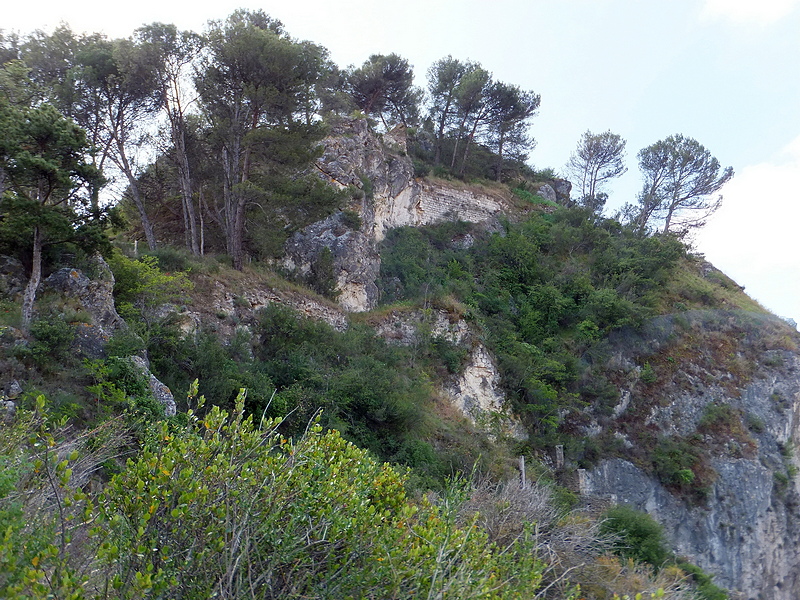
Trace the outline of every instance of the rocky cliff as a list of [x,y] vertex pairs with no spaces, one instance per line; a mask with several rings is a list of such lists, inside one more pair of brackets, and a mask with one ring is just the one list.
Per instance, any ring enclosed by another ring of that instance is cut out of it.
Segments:
[[[76,330],[69,351],[78,359],[95,359],[104,357],[106,344],[115,333],[128,327],[115,308],[113,294],[115,280],[112,271],[99,255],[90,260],[89,273],[73,268],[63,268],[54,272],[43,281],[39,295],[39,304],[48,304],[47,297],[51,297],[49,304],[64,309],[60,312],[51,312],[49,320],[69,320]],[[146,354],[128,358],[143,375],[153,396],[164,407],[165,416],[175,416],[176,405],[172,391],[150,372]],[[26,373],[17,360],[0,360],[0,376],[3,380],[4,401],[12,401],[18,394],[10,394],[9,390],[16,387],[21,390],[20,379],[24,384]],[[4,256],[1,269],[4,273],[6,296],[13,297],[19,294],[25,283],[24,268],[12,259]],[[17,328],[4,326],[0,330],[0,359],[13,356],[15,348],[30,346],[30,337]]]
[[[378,290],[374,283],[380,269],[380,257],[375,247],[393,227],[420,226],[458,220],[473,223],[481,223],[490,228],[499,228],[498,217],[516,214],[514,199],[501,187],[467,186],[460,182],[415,178],[412,160],[408,157],[405,129],[399,128],[379,138],[370,130],[366,120],[347,120],[337,125],[324,143],[324,153],[316,165],[321,176],[338,187],[354,192],[350,210],[357,214],[359,223],[355,228],[349,216],[338,213],[295,234],[287,244],[283,266],[302,275],[310,274],[324,247],[332,251],[339,304],[348,312],[359,312],[373,309],[378,304]],[[551,201],[568,198],[571,185],[564,180],[555,180],[551,184],[543,183],[538,193]]]
[[419,344],[423,333],[434,338],[439,338],[466,350],[466,356],[458,371],[443,380],[438,391],[446,399],[479,430],[486,432],[494,439],[501,435],[523,440],[527,438],[525,430],[509,407],[501,388],[499,371],[494,358],[467,322],[460,316],[442,309],[424,311],[407,311],[395,310],[384,316],[374,325],[377,334],[391,343],[409,346]]
[[[715,582],[735,592],[734,597],[758,600],[788,600],[800,598],[800,488],[796,476],[800,462],[793,452],[800,438],[800,337],[787,323],[768,315],[738,312],[711,311],[684,313],[655,319],[638,334],[621,334],[608,346],[609,364],[620,376],[622,399],[609,418],[597,420],[589,427],[597,437],[618,441],[620,457],[603,460],[596,467],[580,473],[580,488],[583,495],[604,497],[648,512],[663,524],[674,549],[716,576]],[[669,460],[688,469],[682,482],[671,478]],[[648,455],[642,445],[650,443],[661,452]]]
[[[794,449],[800,441],[800,335],[782,320],[763,313],[730,310],[696,311],[678,309],[678,313],[657,317],[638,329],[617,331],[581,358],[594,363],[619,390],[618,402],[604,412],[585,410],[576,426],[603,450],[593,466],[567,473],[584,497],[629,504],[654,516],[664,527],[674,550],[715,576],[715,582],[730,589],[734,597],[757,600],[800,599],[800,485],[796,478],[800,463]],[[379,244],[392,228],[462,220],[499,230],[501,219],[520,210],[515,200],[499,187],[472,187],[456,182],[415,177],[402,129],[379,137],[369,131],[366,121],[345,121],[335,128],[317,165],[321,176],[351,194],[350,207],[296,233],[287,244],[283,267],[303,275],[314,274],[328,254],[339,306],[254,273],[231,276],[224,282],[212,275],[195,274],[195,299],[184,306],[165,305],[159,310],[190,337],[203,327],[229,340],[239,328],[253,326],[259,309],[272,303],[284,304],[311,318],[323,320],[339,331],[349,327],[348,312],[364,312],[378,306]],[[403,307],[367,316],[379,335],[392,343],[414,346],[424,336],[440,338],[465,350],[461,368],[437,381],[437,391],[477,427],[494,436],[525,437],[503,395],[496,361],[471,323],[455,310],[428,306],[421,308]],[[86,315],[73,350],[84,357],[102,356],[104,341],[123,325],[112,300],[113,275],[99,262],[92,277],[74,269],[57,270],[45,283],[43,293],[60,294]],[[10,297],[24,289],[23,266],[7,260],[0,264],[0,292]],[[542,182],[537,193],[545,199],[563,202],[570,192],[567,181]],[[163,394],[166,411],[175,411],[170,392],[147,372],[153,393]],[[0,330],[5,348],[26,343],[25,337],[7,327]],[[6,377],[7,399],[16,394],[20,384]],[[716,275],[709,267],[703,276]]]
[[[800,462],[792,450],[800,440],[800,336],[787,323],[766,314],[730,311],[687,312],[656,318],[638,332],[622,331],[594,351],[620,392],[618,404],[607,414],[590,416],[584,431],[606,450],[604,458],[592,468],[578,471],[579,489],[586,496],[627,503],[654,516],[663,525],[675,550],[717,577],[715,582],[730,589],[734,597],[764,600],[787,600],[800,598],[800,488],[796,475]],[[348,312],[373,309],[379,301],[375,280],[381,266],[377,245],[392,228],[461,220],[496,228],[500,217],[514,212],[513,199],[497,189],[469,187],[451,182],[415,178],[402,129],[378,138],[370,132],[364,120],[342,123],[326,141],[326,150],[318,165],[321,175],[337,186],[354,191],[351,210],[359,215],[359,224],[340,213],[297,233],[288,243],[285,266],[307,273],[324,247],[332,252],[340,305]],[[469,359],[462,373],[448,382],[442,391],[474,423],[500,419],[505,433],[515,432],[514,419],[505,409],[494,359],[463,324],[438,315],[428,327],[469,348]],[[377,326],[380,334],[397,343],[412,344],[422,317],[392,313]],[[551,202],[568,200],[569,183],[556,180],[542,185],[537,193]]]

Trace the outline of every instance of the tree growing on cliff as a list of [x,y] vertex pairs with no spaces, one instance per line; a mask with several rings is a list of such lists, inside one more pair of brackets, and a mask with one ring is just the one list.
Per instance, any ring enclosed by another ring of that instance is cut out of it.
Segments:
[[620,135],[607,131],[596,135],[587,129],[582,136],[575,151],[571,156],[567,165],[567,170],[579,183],[581,191],[580,202],[597,213],[602,209],[605,202],[605,195],[601,192],[603,185],[611,179],[618,177],[626,172],[627,168],[624,164],[624,154],[626,142]]
[[252,207],[265,207],[270,197],[270,181],[309,162],[316,151],[314,142],[322,136],[318,123],[308,123],[305,115],[307,90],[320,77],[323,66],[323,52],[312,53],[309,43],[299,43],[290,38],[280,22],[259,11],[237,10],[223,22],[213,22],[207,35],[208,52],[195,80],[199,92],[201,108],[210,126],[209,141],[219,157],[222,170],[222,205],[218,211],[228,253],[237,269],[241,269],[244,262],[247,211]]
[[459,155],[459,146],[462,140],[464,144],[463,155],[460,171],[463,175],[468,155],[469,148],[480,128],[484,124],[489,112],[488,96],[492,86],[492,74],[478,65],[463,76],[455,90],[457,124],[454,130],[455,141],[450,164],[450,169],[455,169]]
[[152,79],[153,86],[158,90],[159,106],[167,118],[172,146],[173,161],[176,166],[180,187],[186,244],[193,254],[198,255],[202,252],[196,207],[193,195],[193,184],[187,145],[187,109],[192,102],[187,89],[188,74],[203,47],[202,38],[194,32],[180,31],[172,24],[152,23],[137,30],[135,35],[141,49],[139,66],[144,69],[142,74]]
[[527,150],[533,147],[534,141],[528,134],[528,127],[529,121],[536,113],[540,104],[540,96],[532,92],[527,92],[516,86],[497,81],[492,87],[489,94],[489,107],[486,137],[489,147],[497,154],[496,178],[499,182],[502,178],[504,160],[509,157],[523,162],[527,157]]
[[441,164],[441,153],[445,134],[453,125],[456,118],[456,89],[465,75],[479,66],[475,63],[469,62],[463,62],[448,55],[432,64],[427,73],[430,104],[430,117],[434,123],[436,140],[434,163]]
[[96,143],[100,144],[108,158],[124,176],[127,183],[127,192],[137,209],[148,246],[152,250],[156,248],[154,228],[145,205],[145,200],[138,183],[141,167],[136,158],[145,144],[146,137],[143,133],[143,125],[149,122],[157,110],[159,102],[159,91],[140,46],[127,39],[113,40],[95,40],[78,55],[73,77],[80,82],[81,88],[97,100],[98,114],[93,123],[96,133]]
[[722,169],[719,162],[707,149],[694,139],[676,134],[640,150],[638,157],[644,180],[643,188],[639,195],[636,225],[644,231],[655,222],[663,221],[662,233],[674,231],[681,233],[691,228],[702,226],[707,218],[721,205],[722,196],[713,197],[733,176],[732,166]]
[[413,70],[407,60],[394,53],[387,55],[373,55],[360,67],[351,71],[348,76],[348,84],[353,101],[365,114],[378,116],[386,129],[395,124],[410,125],[418,119],[421,91],[413,85]]

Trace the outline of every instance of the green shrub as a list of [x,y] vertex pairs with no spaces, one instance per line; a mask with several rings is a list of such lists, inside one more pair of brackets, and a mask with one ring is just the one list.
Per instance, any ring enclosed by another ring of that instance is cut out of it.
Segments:
[[541,196],[520,188],[515,188],[511,191],[518,197],[524,201],[531,204],[536,205],[545,205],[556,206],[556,203],[547,200]]
[[414,158],[413,163],[413,170],[415,178],[420,178],[425,177],[430,174],[431,170],[431,166],[420,160]]
[[294,443],[274,432],[275,422],[266,422],[259,430],[242,413],[241,405],[231,416],[215,408],[203,419],[191,421],[186,430],[172,433],[162,426],[157,447],[149,448],[109,483],[98,507],[92,534],[100,543],[96,564],[101,575],[114,583],[115,597],[129,598],[145,592],[174,598],[207,597],[218,593],[232,599],[251,595],[289,598],[324,597],[401,597],[438,596],[498,598],[531,597],[539,586],[543,567],[532,552],[528,535],[501,552],[489,543],[483,530],[456,526],[455,504],[412,503],[405,494],[403,477],[387,465],[378,463],[367,453],[344,441],[336,432],[324,434],[318,425]]
[[645,362],[645,363],[640,372],[640,381],[647,385],[651,385],[655,383],[658,379],[657,375],[652,367],[649,362]]
[[105,347],[106,354],[110,357],[124,357],[138,354],[145,349],[145,344],[141,337],[135,333],[130,329],[120,329],[109,339]]
[[364,193],[365,197],[369,200],[373,199],[374,185],[371,179],[365,175],[361,175],[360,178],[362,184],[362,188],[361,188]]
[[21,304],[7,299],[0,299],[0,327],[5,326],[18,327],[20,323],[21,313]]
[[615,553],[626,558],[631,558],[639,562],[647,563],[657,568],[662,567],[670,557],[670,553],[667,547],[662,527],[649,515],[624,505],[619,505],[610,509],[605,513],[601,526],[601,533],[610,534],[617,538],[615,545]]
[[766,430],[766,426],[763,420],[759,416],[749,412],[746,416],[746,424],[749,430],[757,434],[761,434]]
[[155,257],[157,267],[164,272],[188,272],[194,265],[195,259],[187,249],[173,246],[163,246],[157,249],[149,251],[142,255],[139,260],[145,257]]
[[133,261],[117,251],[108,261],[115,277],[114,298],[118,312],[139,335],[147,336],[151,324],[149,320],[149,312],[160,305],[182,298],[186,291],[193,287],[185,272],[163,272],[158,265],[158,259],[154,256],[144,256]]
[[360,215],[356,210],[343,209],[342,212],[342,223],[347,227],[355,231],[361,230],[362,225],[362,220]]
[[696,593],[699,600],[728,600],[729,596],[727,592],[714,584],[711,576],[706,573],[698,566],[683,559],[678,559],[675,564],[685,572],[690,575],[693,582],[696,587]]
[[467,349],[457,345],[442,337],[434,337],[430,343],[431,354],[444,365],[448,373],[453,374],[461,372],[463,364],[467,357],[468,353]]
[[655,474],[664,485],[673,491],[683,495],[694,502],[704,502],[710,490],[711,484],[715,475],[708,464],[704,454],[688,440],[669,436],[663,436],[657,442],[652,452],[652,461]]
[[32,358],[37,365],[42,366],[52,363],[69,363],[71,356],[70,349],[75,336],[75,327],[57,315],[50,316],[34,320],[30,327],[30,332],[34,340],[29,347],[29,351]]

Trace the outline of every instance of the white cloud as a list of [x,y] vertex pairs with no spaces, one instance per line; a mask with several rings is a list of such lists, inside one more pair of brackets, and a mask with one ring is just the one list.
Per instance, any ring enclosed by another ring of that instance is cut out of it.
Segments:
[[776,313],[800,321],[800,254],[797,250],[800,213],[800,135],[780,152],[773,161],[744,167],[723,189],[723,206],[705,228],[698,233],[696,246],[712,263],[746,287],[747,293]]
[[712,19],[721,18],[742,23],[758,23],[764,25],[772,23],[788,15],[800,4],[800,0],[705,0],[701,14],[703,18]]

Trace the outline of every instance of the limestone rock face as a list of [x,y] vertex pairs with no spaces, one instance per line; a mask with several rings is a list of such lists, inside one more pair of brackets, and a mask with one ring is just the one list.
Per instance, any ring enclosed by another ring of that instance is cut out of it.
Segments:
[[[638,355],[656,360],[658,348],[677,354],[674,340],[682,335],[702,335],[711,348],[709,357],[696,352],[691,362],[677,367],[667,380],[655,384],[666,389],[664,396],[647,410],[643,425],[663,436],[702,436],[703,446],[711,455],[709,466],[716,473],[704,502],[690,502],[666,489],[653,474],[620,457],[604,461],[581,476],[582,494],[605,497],[650,513],[660,523],[677,553],[685,556],[715,576],[715,583],[734,592],[733,598],[773,600],[790,600],[800,598],[800,484],[796,475],[800,462],[791,449],[800,443],[800,338],[777,318],[765,315],[722,313],[659,318],[636,339],[629,337],[613,359],[623,370]],[[710,407],[726,407],[742,421],[719,434],[700,427]],[[613,413],[615,421],[629,419],[637,404],[637,388],[633,384]],[[715,343],[724,349],[724,355],[713,355]],[[736,346],[724,345],[729,336],[735,336]]]
[[168,319],[179,328],[184,336],[194,336],[205,326],[224,342],[228,341],[240,330],[246,330],[251,334],[255,330],[259,311],[271,304],[277,304],[289,307],[305,317],[324,322],[338,331],[345,331],[349,325],[347,317],[341,308],[331,303],[325,303],[296,291],[274,288],[263,281],[253,280],[237,286],[227,284],[208,276],[197,276],[198,287],[202,287],[202,302],[197,300],[189,307],[170,304],[162,305],[153,317],[157,319]]
[[492,436],[503,435],[521,439],[527,439],[527,433],[512,413],[500,386],[500,374],[493,357],[464,320],[443,310],[436,310],[427,314],[417,311],[409,312],[393,311],[375,325],[376,333],[391,343],[409,346],[421,343],[424,330],[433,338],[441,338],[468,351],[466,358],[458,371],[445,380],[440,392],[474,425]]
[[556,195],[556,201],[563,204],[568,204],[570,199],[572,184],[571,182],[565,179],[556,178],[553,183],[553,188]]
[[299,231],[287,242],[283,267],[301,274],[309,273],[323,248],[331,249],[334,260],[339,303],[347,311],[358,312],[375,308],[378,300],[375,282],[380,269],[380,257],[375,248],[393,227],[420,226],[458,220],[475,223],[485,223],[492,227],[499,227],[498,215],[511,212],[510,200],[498,191],[468,187],[454,183],[415,179],[412,162],[405,154],[406,144],[405,129],[398,128],[380,138],[370,131],[366,120],[348,120],[339,124],[324,142],[325,152],[316,164],[322,176],[337,187],[359,190],[349,208],[359,214],[361,225],[359,231],[347,230],[338,214]]
[[377,305],[378,299],[378,289],[375,283],[380,267],[380,258],[371,239],[361,231],[355,231],[347,226],[341,211],[300,231],[287,242],[286,249],[287,256],[283,266],[305,277],[314,270],[315,266],[325,248],[330,250],[333,260],[333,274],[336,279],[336,287],[339,293],[338,300],[344,310],[354,312]]
[[155,399],[164,407],[165,416],[170,417],[176,415],[176,404],[172,393],[169,387],[156,378],[150,371],[147,362],[141,357],[137,356],[133,356],[129,358],[132,362],[148,380],[148,386]]
[[543,198],[551,202],[556,202],[557,198],[556,193],[552,186],[548,184],[543,184],[538,189],[538,194]]
[[42,286],[43,291],[49,290],[72,299],[80,308],[91,316],[91,322],[79,324],[76,331],[76,343],[78,352],[89,358],[100,358],[103,354],[105,344],[116,330],[127,327],[115,309],[113,297],[114,277],[109,267],[101,257],[97,256],[93,260],[94,277],[90,278],[80,270],[69,268],[62,268],[45,279]]

